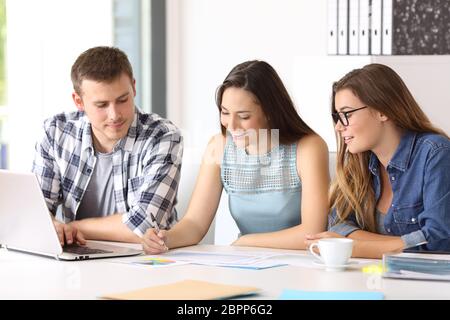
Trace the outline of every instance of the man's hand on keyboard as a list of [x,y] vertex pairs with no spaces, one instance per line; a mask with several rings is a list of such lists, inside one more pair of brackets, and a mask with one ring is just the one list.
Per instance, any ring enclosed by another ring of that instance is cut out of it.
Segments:
[[70,224],[65,224],[53,219],[53,223],[57,233],[60,242],[63,247],[66,244],[72,244],[75,242],[80,245],[82,245],[86,244],[86,241],[83,235],[77,228]]

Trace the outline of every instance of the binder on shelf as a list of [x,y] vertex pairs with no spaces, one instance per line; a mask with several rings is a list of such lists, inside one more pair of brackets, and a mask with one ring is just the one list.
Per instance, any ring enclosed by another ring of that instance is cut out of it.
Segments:
[[372,0],[370,26],[371,26],[370,39],[371,45],[370,50],[370,54],[375,55],[381,55],[381,49],[382,17],[382,0]]
[[382,33],[382,55],[392,55],[392,35],[393,9],[392,11],[393,5],[393,0],[383,0],[383,4]]
[[359,0],[349,0],[349,18],[348,16],[349,22],[349,55],[359,55]]
[[360,0],[359,3],[359,55],[370,55],[369,46],[370,22],[369,18],[370,8],[370,0]]
[[328,55],[338,55],[338,0],[328,0],[327,4],[328,6],[328,13],[327,17],[328,29]]
[[348,31],[349,27],[348,22],[348,6],[349,0],[338,0],[338,55],[347,55],[349,51],[348,50]]
[[415,0],[328,0],[328,55],[356,55],[446,55],[450,54],[450,1],[440,0],[419,2]]

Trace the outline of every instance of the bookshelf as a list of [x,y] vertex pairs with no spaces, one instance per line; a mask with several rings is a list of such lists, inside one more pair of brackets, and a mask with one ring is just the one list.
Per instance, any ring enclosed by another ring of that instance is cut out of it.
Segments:
[[333,55],[450,55],[450,39],[448,35],[450,28],[450,1],[384,0],[327,0],[327,22],[328,54]]

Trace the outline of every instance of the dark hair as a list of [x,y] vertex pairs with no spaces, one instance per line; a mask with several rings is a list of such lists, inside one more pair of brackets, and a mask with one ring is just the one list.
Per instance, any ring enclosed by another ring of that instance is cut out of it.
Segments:
[[[221,111],[223,94],[226,89],[232,87],[243,89],[251,93],[256,97],[257,101],[268,120],[269,129],[278,129],[280,142],[284,144],[292,143],[307,135],[315,133],[299,116],[287,91],[276,71],[267,62],[255,60],[242,63],[234,67],[216,91],[216,103],[220,113]],[[226,128],[221,124],[222,133],[225,137],[226,132]]]
[[114,47],[100,46],[91,48],[82,53],[76,60],[71,69],[71,78],[75,92],[81,96],[81,84],[83,80],[87,79],[102,82],[110,82],[116,79],[123,73],[129,76],[131,81],[134,79],[131,65],[125,53],[119,49]]

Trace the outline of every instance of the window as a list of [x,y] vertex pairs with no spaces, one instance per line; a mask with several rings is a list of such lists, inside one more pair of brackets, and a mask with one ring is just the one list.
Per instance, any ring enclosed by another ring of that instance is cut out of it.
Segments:
[[166,22],[165,17],[166,7],[165,0],[114,0],[113,5],[114,45],[123,50],[129,57],[133,70],[136,81],[136,85],[137,93],[135,101],[137,106],[141,107],[146,112],[154,112],[165,118],[166,114],[166,33],[165,26]]
[[131,0],[127,1],[117,0],[113,0],[114,38],[114,45],[118,47],[126,53],[129,59],[133,69],[134,76],[136,80],[136,85],[137,93],[135,100],[136,105],[142,107],[142,95],[141,88],[143,88],[142,83],[142,66],[141,29],[141,9],[142,1],[138,0]]
[[6,29],[6,3],[5,5],[6,0],[0,0],[0,106],[6,106],[6,96],[7,92],[6,87]]
[[7,160],[8,160],[5,128],[7,112],[6,104],[7,102],[7,94],[6,71],[6,4],[6,0],[0,0],[0,169],[5,169],[8,167]]

